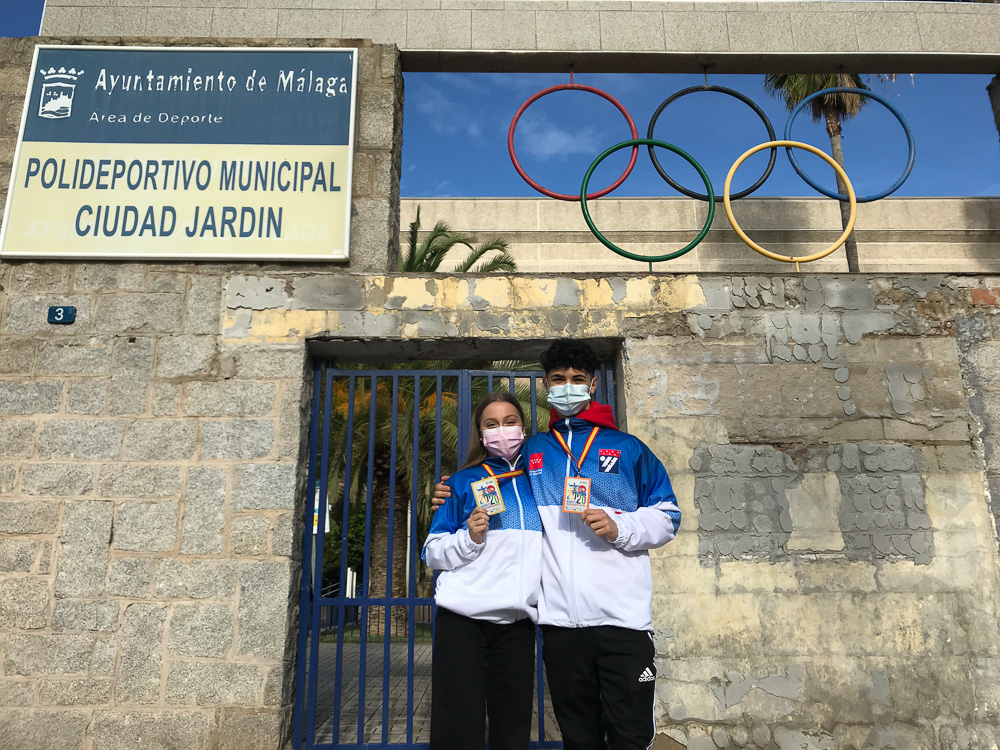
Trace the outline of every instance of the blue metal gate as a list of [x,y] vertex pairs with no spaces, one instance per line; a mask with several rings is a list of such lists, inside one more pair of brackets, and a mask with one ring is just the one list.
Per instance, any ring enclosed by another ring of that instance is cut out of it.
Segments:
[[[539,371],[426,369],[412,363],[405,369],[336,369],[332,363],[319,362],[314,370],[308,487],[315,488],[314,524],[306,523],[299,621],[294,732],[295,750],[366,748],[428,748],[430,720],[430,657],[433,634],[433,575],[424,567],[419,555],[429,523],[433,484],[461,464],[469,441],[473,408],[483,394],[494,391],[512,391],[524,405],[533,433],[547,427],[548,417]],[[531,748],[562,748],[557,726],[546,701],[539,639],[535,710]],[[605,363],[599,374],[598,401],[614,404],[613,370]]]

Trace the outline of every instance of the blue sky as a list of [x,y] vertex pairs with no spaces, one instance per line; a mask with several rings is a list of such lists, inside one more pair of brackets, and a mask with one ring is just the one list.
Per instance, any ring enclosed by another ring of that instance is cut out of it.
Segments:
[[[512,117],[527,98],[545,87],[570,81],[568,75],[406,73],[402,194],[406,197],[461,196],[537,197],[515,172],[507,153],[507,131]],[[902,75],[892,84],[873,83],[872,88],[899,109],[913,130],[918,150],[914,170],[896,196],[953,196],[1000,195],[1000,142],[985,88],[990,75]],[[626,120],[608,101],[584,92],[558,92],[535,102],[521,117],[514,139],[519,162],[536,181],[561,193],[577,193],[588,165],[605,149],[630,137]],[[660,116],[654,136],[687,150],[705,167],[718,193],[734,160],[749,148],[768,139],[766,130],[752,111],[742,103],[718,93],[696,93],[677,100]],[[907,162],[905,133],[890,112],[874,101],[845,126],[843,143],[848,174],[860,196],[880,191],[894,182]],[[632,115],[641,138],[645,136],[650,118],[661,101],[682,88],[704,83],[703,75],[606,75],[575,75],[576,82],[596,86],[618,99]],[[780,139],[789,115],[783,104],[764,94],[760,75],[717,75],[708,82],[742,91],[764,109]],[[642,152],[635,170],[614,196],[678,195],[657,174]],[[755,196],[809,196],[818,195],[796,175],[782,153],[770,178]],[[680,157],[658,149],[661,163],[670,175],[691,189],[704,190],[699,176]],[[792,137],[831,151],[826,130],[805,113],[796,119]],[[591,189],[611,184],[626,167],[628,149],[610,156],[593,175]],[[766,151],[746,160],[734,178],[734,190],[748,186],[760,176],[767,162]],[[832,170],[817,158],[799,151],[802,167],[821,184],[835,189]]]

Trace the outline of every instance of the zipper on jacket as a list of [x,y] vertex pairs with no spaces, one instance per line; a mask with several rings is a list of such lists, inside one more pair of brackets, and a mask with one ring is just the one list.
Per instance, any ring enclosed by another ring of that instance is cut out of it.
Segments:
[[[511,481],[518,504],[520,521],[521,535],[521,552],[520,556],[521,570],[518,576],[518,596],[516,606],[519,607],[524,603],[523,594],[523,578],[525,567],[525,547],[526,543],[525,538],[526,534],[522,501],[517,486],[517,477],[511,477]],[[508,461],[511,470],[513,471],[516,464],[520,457],[517,457],[513,465]]]
[[[575,560],[575,555],[576,541],[575,536],[570,541],[570,600],[572,611],[572,616],[574,627],[581,627],[579,620],[576,596],[575,573],[576,569]],[[572,429],[569,418],[567,416],[566,421],[567,432],[568,436],[567,445],[572,452]],[[568,478],[570,474],[572,457],[568,454],[567,459],[566,477]]]

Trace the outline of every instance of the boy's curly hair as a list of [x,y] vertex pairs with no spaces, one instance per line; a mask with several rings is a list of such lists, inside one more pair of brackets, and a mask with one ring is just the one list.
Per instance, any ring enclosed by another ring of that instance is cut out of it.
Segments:
[[569,368],[586,372],[591,375],[596,374],[598,367],[598,359],[592,348],[587,343],[571,340],[557,340],[544,352],[540,356],[540,362],[546,374],[556,369]]

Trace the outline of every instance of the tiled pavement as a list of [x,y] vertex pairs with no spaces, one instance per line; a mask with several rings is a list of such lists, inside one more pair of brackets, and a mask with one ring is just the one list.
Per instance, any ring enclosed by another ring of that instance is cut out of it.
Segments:
[[[407,666],[408,643],[390,643],[387,670],[383,669],[385,651],[383,641],[368,642],[365,661],[365,691],[361,743],[383,742],[383,715],[384,675],[389,687],[387,732],[384,742],[406,744],[408,731]],[[344,643],[342,664],[342,702],[340,721],[339,742],[358,743],[358,721],[360,661],[360,643]],[[334,742],[333,719],[335,699],[336,643],[320,643],[316,721],[316,743]],[[414,646],[414,672],[412,714],[412,743],[429,741],[430,720],[431,644],[417,642]],[[560,735],[546,694],[545,709],[545,739],[558,740]],[[537,696],[534,701],[532,738],[537,739]]]

